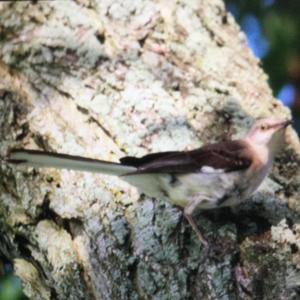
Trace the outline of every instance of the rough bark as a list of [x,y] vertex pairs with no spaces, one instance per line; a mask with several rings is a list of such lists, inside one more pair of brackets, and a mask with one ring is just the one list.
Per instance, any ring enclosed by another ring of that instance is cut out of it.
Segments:
[[[11,147],[37,148],[111,160],[116,160],[126,154],[139,156],[153,151],[191,149],[206,143],[241,136],[255,118],[271,115],[288,116],[290,112],[273,98],[264,73],[248,48],[244,36],[220,0],[201,1],[99,0],[79,0],[75,1],[43,1],[0,3],[0,151],[2,158]],[[300,226],[298,222],[300,207],[299,143],[294,131],[289,129],[285,151],[277,158],[272,174],[260,190],[244,205],[231,212],[223,210],[199,214],[196,220],[214,247],[214,254],[202,264],[202,246],[177,208],[158,199],[139,197],[136,191],[118,178],[77,172],[39,169],[17,169],[2,162],[0,168],[0,254],[13,261],[16,274],[21,278],[25,292],[32,299],[299,299],[300,279]]]

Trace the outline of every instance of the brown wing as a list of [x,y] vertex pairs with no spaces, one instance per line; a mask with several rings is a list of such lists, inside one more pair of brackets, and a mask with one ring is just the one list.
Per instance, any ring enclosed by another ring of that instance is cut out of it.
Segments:
[[223,170],[223,172],[227,172],[245,169],[251,165],[252,159],[251,154],[246,144],[242,141],[229,141],[216,144],[211,144],[195,150],[178,152],[163,152],[150,154],[140,158],[128,157],[121,158],[121,164],[137,167],[137,171],[125,175],[152,173],[163,173],[182,174],[187,173],[200,172],[203,166],[210,167],[213,169]]

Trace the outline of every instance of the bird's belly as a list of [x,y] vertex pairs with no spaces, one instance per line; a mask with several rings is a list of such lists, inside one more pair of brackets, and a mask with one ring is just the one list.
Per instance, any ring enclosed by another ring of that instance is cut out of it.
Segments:
[[243,185],[243,197],[246,198],[252,195],[258,188],[269,173],[271,169],[271,162],[268,162],[266,166],[263,168],[256,167],[253,171],[252,169],[251,175],[247,174],[246,174]]
[[234,172],[230,173],[212,173],[208,174],[200,173],[196,173],[184,175],[179,175],[171,182],[169,177],[165,176],[161,178],[162,185],[171,202],[182,207],[186,207],[190,203],[194,201],[199,201],[198,207],[202,209],[211,209],[218,206],[218,201],[226,195],[231,193],[234,189],[237,177],[237,173]]

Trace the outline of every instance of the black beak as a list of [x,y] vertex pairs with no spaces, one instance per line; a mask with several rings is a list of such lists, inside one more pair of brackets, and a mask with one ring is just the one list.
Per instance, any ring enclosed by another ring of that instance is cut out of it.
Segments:
[[282,128],[286,128],[287,126],[292,125],[292,120],[288,120],[282,123]]

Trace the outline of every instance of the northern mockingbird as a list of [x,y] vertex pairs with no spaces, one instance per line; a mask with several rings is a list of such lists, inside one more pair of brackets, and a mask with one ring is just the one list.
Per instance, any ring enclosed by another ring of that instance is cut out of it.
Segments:
[[120,159],[120,163],[111,162],[57,153],[51,153],[42,151],[19,149],[10,151],[7,162],[25,166],[61,168],[120,176],[120,178],[137,187],[139,191],[151,197],[159,197],[166,198],[170,202],[183,208],[184,215],[202,242],[207,246],[206,242],[196,224],[192,216],[195,209],[212,209],[221,207],[238,205],[249,197],[259,186],[270,171],[274,157],[283,144],[285,128],[292,122],[276,118],[267,118],[256,121],[246,136],[241,139],[206,145],[198,149],[190,151],[174,151],[154,153],[139,158],[128,156]]

